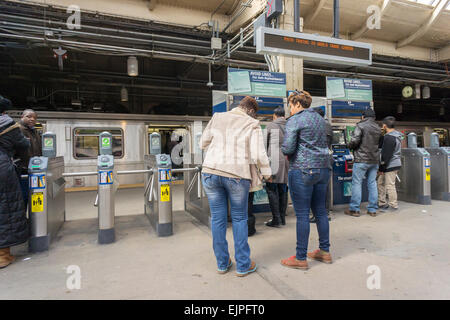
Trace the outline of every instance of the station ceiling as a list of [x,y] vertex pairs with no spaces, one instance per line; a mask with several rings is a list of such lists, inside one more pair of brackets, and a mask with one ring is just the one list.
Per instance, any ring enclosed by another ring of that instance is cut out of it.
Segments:
[[[206,27],[184,27],[160,22],[137,20],[100,14],[96,12],[86,12],[82,14],[84,24],[82,30],[68,30],[63,25],[67,16],[65,10],[59,8],[36,6],[23,2],[1,1],[0,6],[0,59],[0,87],[3,93],[8,92],[21,107],[59,108],[76,110],[80,108],[72,100],[81,100],[85,112],[93,110],[140,113],[170,113],[203,115],[211,110],[211,89],[223,90],[227,88],[226,69],[228,65],[253,69],[268,69],[264,57],[257,55],[251,41],[234,52],[229,58],[225,56],[212,65],[211,72],[212,88],[205,85],[209,80],[208,62],[213,53],[210,47],[211,31]],[[432,91],[433,101],[426,102],[438,108],[442,97],[449,98],[450,78],[448,68],[443,64],[430,61],[417,61],[389,56],[375,55],[373,65],[368,67],[337,66],[304,61],[305,87],[315,95],[324,95],[324,76],[337,76],[373,79],[381,89],[375,93],[380,105],[386,105],[386,112],[396,109],[402,86],[417,83],[434,87]],[[432,12],[434,7],[403,0],[394,0],[383,15],[381,30],[367,30],[359,34],[365,39],[386,36],[382,40],[399,41],[414,33]],[[326,34],[332,33],[332,12],[333,0],[301,0],[302,16],[306,17],[305,32],[310,28]],[[351,38],[360,31],[367,14],[365,8],[372,3],[382,4],[383,1],[359,1],[341,0],[341,31]],[[235,0],[213,0],[209,1],[185,0],[158,0],[155,5],[166,5],[205,11],[210,15],[215,12],[233,18],[242,2]],[[421,45],[439,48],[448,43],[449,28],[442,27],[449,18],[449,10],[443,12],[428,31],[421,38]],[[127,58],[132,55],[137,56],[139,63],[139,77],[127,76]],[[63,70],[59,66],[53,50],[60,47],[67,51],[67,57],[63,62]],[[404,7],[404,14],[397,28],[388,25],[395,22],[392,16]],[[129,101],[122,103],[120,95],[122,87],[128,88]],[[419,7],[422,11],[414,23],[407,23],[408,15],[414,16]],[[223,39],[230,39],[234,34],[220,34]],[[44,29],[53,33],[44,36]],[[384,28],[397,29],[389,33]]]

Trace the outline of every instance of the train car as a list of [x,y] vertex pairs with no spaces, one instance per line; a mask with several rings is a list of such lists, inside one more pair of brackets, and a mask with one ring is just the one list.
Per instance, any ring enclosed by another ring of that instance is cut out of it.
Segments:
[[[202,131],[211,117],[191,116],[149,115],[131,114],[96,113],[56,112],[38,112],[38,118],[39,122],[38,127],[43,131],[50,131],[57,134],[57,156],[64,156],[66,172],[96,171],[98,148],[98,133],[109,130],[113,136],[113,151],[117,170],[125,170],[142,169],[144,155],[149,153],[149,135],[153,132],[160,132],[162,139],[162,153],[172,154],[173,148],[177,148],[177,153],[182,159],[182,146],[185,142],[185,150],[192,152],[192,145],[195,138],[194,127]],[[442,146],[450,146],[450,123],[438,123],[402,122],[398,121],[396,129],[406,134],[413,132],[417,134],[419,147],[428,147],[430,143],[430,133],[435,132],[439,133],[440,141]],[[96,188],[96,176],[89,177],[67,178],[67,187],[76,190],[92,190]],[[143,175],[129,175],[120,177],[120,187],[132,187],[143,186]],[[333,123],[334,129],[343,129],[347,126],[356,124],[358,118],[350,123]],[[9,111],[9,115],[18,120],[22,111]],[[173,167],[182,167],[183,163],[175,163]],[[182,180],[182,174],[174,177]]]
[[[174,167],[183,167],[183,145],[190,150],[194,136],[192,131],[194,127],[204,128],[211,117],[191,116],[180,116],[127,114],[99,113],[53,112],[38,112],[38,127],[42,132],[51,131],[57,135],[57,156],[64,156],[65,162],[65,172],[84,172],[97,170],[98,142],[98,134],[104,131],[110,132],[113,137],[113,153],[117,170],[126,170],[143,169],[144,157],[149,151],[149,135],[153,132],[160,132],[162,140],[162,153],[170,154],[175,150],[180,156],[180,161],[174,164]],[[85,177],[67,178],[66,187],[74,191],[93,190],[97,187],[96,176]],[[119,178],[120,188],[143,186],[143,175],[126,175]],[[12,111],[7,113],[16,120],[20,119],[22,111]],[[182,174],[174,177],[182,180]]]

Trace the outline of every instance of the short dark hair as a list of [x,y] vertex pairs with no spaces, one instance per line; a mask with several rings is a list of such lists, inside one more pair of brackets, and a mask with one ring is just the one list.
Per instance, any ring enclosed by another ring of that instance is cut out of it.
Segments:
[[382,122],[384,124],[390,129],[395,128],[395,121],[396,121],[395,117],[392,116],[388,116],[384,118]]
[[36,114],[36,112],[32,109],[25,109],[22,113],[22,118],[25,114],[29,113],[33,113]]
[[312,109],[320,115],[322,116],[320,117],[325,117],[325,111],[320,107],[316,107]]
[[12,104],[10,100],[0,95],[0,114],[8,110],[12,107]]
[[274,114],[278,117],[285,117],[285,112],[284,107],[278,106],[280,107],[278,107],[274,110]]
[[291,103],[295,105],[299,102],[301,106],[306,109],[309,108],[312,102],[312,98],[309,92],[305,91],[300,91],[296,90],[289,96],[288,101],[288,103]]
[[243,108],[247,110],[254,110],[256,113],[258,110],[258,105],[257,101],[253,98],[249,96],[245,96],[241,101],[239,105]]
[[371,108],[369,108],[365,110],[362,114],[364,118],[376,118],[376,116],[375,111]]

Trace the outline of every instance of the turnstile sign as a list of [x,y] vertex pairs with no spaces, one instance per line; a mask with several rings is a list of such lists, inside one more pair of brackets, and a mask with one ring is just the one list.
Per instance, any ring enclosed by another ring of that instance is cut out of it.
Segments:
[[171,181],[171,169],[159,169],[159,182],[166,182]]
[[161,185],[161,202],[169,202],[170,200],[170,186],[168,185]]
[[31,196],[31,212],[33,213],[42,212],[44,209],[44,197],[43,193],[39,192],[40,193],[33,193]]
[[102,185],[106,185],[113,184],[113,171],[100,171],[99,174],[99,184]]
[[34,190],[37,189],[45,189],[46,185],[46,178],[45,174],[37,175],[39,174],[30,174],[29,179],[30,189]]

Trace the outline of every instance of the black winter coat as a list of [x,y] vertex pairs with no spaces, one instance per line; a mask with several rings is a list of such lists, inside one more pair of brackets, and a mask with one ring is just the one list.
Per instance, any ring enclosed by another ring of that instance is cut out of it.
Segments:
[[30,143],[23,135],[18,127],[6,132],[10,127],[14,125],[14,121],[7,115],[0,115],[0,248],[5,248],[23,243],[28,240],[29,233],[27,224],[26,215],[20,184],[19,178],[12,160],[13,155],[17,152],[22,152],[30,147]]
[[374,118],[368,118],[364,119],[357,124],[350,141],[348,145],[349,149],[353,150],[355,161],[357,163],[378,164],[380,160],[379,145],[381,137],[381,132],[380,128],[376,122]]

